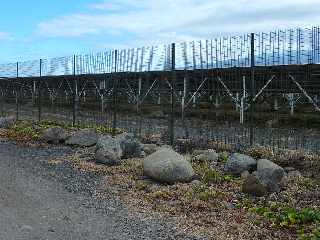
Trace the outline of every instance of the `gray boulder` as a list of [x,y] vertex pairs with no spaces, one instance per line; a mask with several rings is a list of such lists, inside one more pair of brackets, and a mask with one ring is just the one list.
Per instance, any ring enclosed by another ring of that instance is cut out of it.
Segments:
[[193,155],[194,155],[193,159],[196,161],[203,162],[218,162],[219,156],[219,155],[215,150],[209,149],[207,150],[199,151],[194,151]]
[[266,195],[267,193],[267,189],[263,186],[255,175],[251,174],[245,180],[242,186],[242,192],[252,195],[260,197]]
[[194,171],[190,163],[181,155],[177,153],[172,149],[168,148],[162,148],[156,152],[145,158],[143,162],[143,166],[144,174],[149,177],[157,181],[162,182],[173,184],[179,182],[190,182],[194,175]]
[[196,156],[206,153],[207,150],[199,149],[195,149],[194,151],[193,149],[192,155],[195,156]]
[[119,141],[110,136],[103,136],[98,139],[95,152],[95,162],[108,165],[111,166],[120,164],[122,155],[123,155],[122,149],[120,145]]
[[45,142],[50,143],[58,144],[59,143],[65,142],[66,138],[67,138],[67,134],[65,130],[63,128],[59,127],[50,127],[52,128],[45,129],[42,133],[42,138]]
[[155,118],[159,119],[160,118],[164,118],[165,117],[165,113],[161,110],[157,110],[152,112],[151,111],[150,116],[151,118]]
[[159,150],[160,147],[158,145],[154,144],[144,144],[142,145],[143,151],[144,151],[146,155],[148,155],[152,154],[158,150]]
[[253,172],[256,168],[257,167],[257,163],[256,160],[249,156],[243,154],[235,153],[231,155],[231,156],[225,164],[224,169],[224,171],[235,176],[239,176],[245,171]]
[[0,120],[0,128],[7,128],[14,124],[15,120],[15,118],[13,117],[1,117]]
[[93,130],[89,129],[85,129],[76,132],[69,138],[67,139],[66,144],[68,145],[84,147],[90,147],[96,145],[99,135]]
[[266,187],[266,189],[270,192],[277,192],[280,190],[279,185],[281,181],[285,174],[285,172],[283,168],[272,162],[266,159],[262,159],[258,161],[257,166],[257,174],[256,174],[259,181],[262,185]]
[[124,133],[117,136],[116,137],[116,138],[119,142],[123,153],[122,157],[125,159],[137,157],[140,157],[142,153],[142,149],[143,147],[141,143],[133,134],[128,133]]

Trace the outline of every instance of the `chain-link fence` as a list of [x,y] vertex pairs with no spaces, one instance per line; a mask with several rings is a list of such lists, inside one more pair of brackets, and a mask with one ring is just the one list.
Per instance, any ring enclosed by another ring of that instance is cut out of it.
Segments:
[[256,144],[268,146],[274,149],[302,149],[310,151],[320,151],[320,64],[320,31],[317,26],[310,29],[298,29],[231,37],[202,41],[105,52],[92,55],[82,55],[0,65],[0,110],[2,115],[13,115],[18,119],[37,121],[50,120],[85,126],[95,125],[106,127],[115,133],[119,130],[133,132],[147,142],[162,142],[179,145],[193,145],[230,150],[242,149]]

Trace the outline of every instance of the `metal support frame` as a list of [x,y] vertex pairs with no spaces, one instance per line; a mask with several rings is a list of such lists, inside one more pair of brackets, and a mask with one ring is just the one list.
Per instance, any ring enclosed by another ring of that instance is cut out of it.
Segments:
[[307,92],[296,80],[290,73],[289,77],[297,86],[304,96],[308,99],[309,103],[311,103],[314,107],[316,111],[320,111],[320,108],[317,104]]
[[290,93],[289,94],[285,94],[285,98],[286,98],[289,104],[290,111],[290,115],[293,116],[294,114],[294,109],[299,100],[300,100],[301,96],[300,94]]

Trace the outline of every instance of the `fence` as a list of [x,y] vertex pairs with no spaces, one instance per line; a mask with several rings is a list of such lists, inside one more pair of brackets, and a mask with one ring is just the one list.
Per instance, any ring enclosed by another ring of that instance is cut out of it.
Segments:
[[310,29],[296,29],[215,39],[211,40],[124,50],[118,50],[95,54],[39,60],[0,65],[1,111],[2,115],[15,115],[18,119],[43,120],[52,120],[87,125],[93,124],[108,127],[115,133],[118,129],[133,132],[149,142],[162,140],[171,144],[198,145],[222,149],[238,150],[256,144],[264,145],[277,149],[287,148],[314,151],[320,150],[319,117],[320,66],[318,65],[320,58],[320,31],[317,26]]

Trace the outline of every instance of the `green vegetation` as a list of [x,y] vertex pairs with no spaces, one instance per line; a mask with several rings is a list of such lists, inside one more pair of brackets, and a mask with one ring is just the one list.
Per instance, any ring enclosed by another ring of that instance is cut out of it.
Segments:
[[[1,136],[12,140],[26,142],[38,141],[41,140],[41,134],[43,130],[53,127],[60,127],[68,131],[71,131],[79,129],[94,129],[97,133],[104,134],[113,134],[113,129],[109,127],[93,124],[92,125],[80,124],[73,126],[69,123],[65,123],[52,121],[42,121],[38,123],[34,123],[30,121],[18,121],[13,125],[11,126],[3,132],[1,132]],[[117,128],[116,133],[117,135],[123,132]]]
[[[298,235],[299,233],[299,239],[308,240],[320,239],[320,230],[319,226],[320,222],[320,212],[317,210],[309,208],[305,208],[300,210],[293,208],[282,207],[279,205],[275,205],[270,207],[256,207],[250,208],[250,212],[251,211],[270,220],[273,224],[282,228],[299,228]],[[307,230],[313,226],[318,226],[313,230]],[[309,233],[305,233],[306,229]]]
[[[93,129],[97,131],[98,133],[103,134],[111,134],[113,133],[113,129],[110,127],[94,124],[81,124],[79,123],[74,125],[74,126],[70,123],[66,123],[50,121],[42,121],[37,125],[41,128],[45,129],[58,126],[63,128],[67,130],[82,129]],[[119,134],[123,132],[119,129],[116,129],[116,134]]]
[[218,157],[219,162],[225,163],[229,160],[229,156],[227,152],[223,152],[219,154],[219,159]]
[[282,227],[288,227],[296,225],[302,225],[310,223],[320,223],[320,212],[309,208],[304,208],[306,209],[299,210],[292,208],[273,208],[263,207],[256,207],[250,209],[251,211],[256,213],[267,218],[278,225]]
[[12,139],[23,141],[36,141],[40,139],[40,135],[39,131],[35,130],[28,122],[17,122],[9,128],[8,127],[8,131],[5,133],[5,137]]
[[299,240],[316,240],[320,239],[320,228],[318,228],[316,229],[310,233],[308,233],[306,234],[303,230],[299,231]]
[[317,188],[318,186],[318,185],[317,181],[313,180],[314,179],[304,178],[300,183],[300,185],[307,189],[308,190],[313,190]]
[[197,186],[194,186],[193,189],[193,197],[197,198],[205,202],[212,201],[210,200],[215,200],[224,196],[224,193],[221,191],[208,188],[206,185],[201,185]]
[[209,162],[204,162],[199,164],[194,164],[194,166],[193,166],[196,172],[201,178],[201,182],[207,185],[216,184],[220,184],[226,182],[230,182],[236,179],[232,176],[224,173],[215,169],[212,169]]

